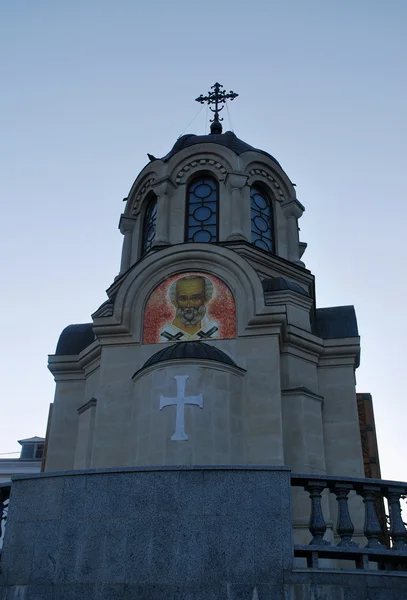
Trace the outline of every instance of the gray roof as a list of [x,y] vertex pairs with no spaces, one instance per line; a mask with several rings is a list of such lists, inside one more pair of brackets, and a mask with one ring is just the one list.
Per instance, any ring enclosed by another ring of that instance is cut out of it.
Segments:
[[24,439],[18,441],[19,444],[29,443],[44,442],[45,440],[45,438],[36,436],[33,437]]
[[93,323],[86,323],[84,324],[73,324],[66,327],[61,334],[58,341],[55,353],[57,355],[77,355],[84,349],[94,341],[95,337],[93,331]]
[[350,305],[348,306],[342,306],[316,309],[315,332],[318,336],[324,339],[331,339],[353,337],[359,337],[356,315],[354,306]]
[[189,341],[187,342],[178,342],[166,347],[152,355],[145,363],[142,368],[143,369],[149,366],[165,361],[171,360],[194,359],[203,359],[216,361],[233,366],[237,366],[236,364],[227,354],[215,347],[200,341]]
[[202,143],[213,143],[221,145],[230,149],[237,155],[241,155],[245,152],[252,151],[258,152],[268,157],[280,166],[277,160],[267,152],[257,149],[240,139],[231,131],[227,131],[227,132],[220,134],[197,135],[193,134],[182,135],[176,142],[170,152],[160,159],[166,162],[173,156],[185,148]]
[[290,290],[309,297],[309,293],[297,283],[287,280],[282,277],[270,277],[262,280],[262,284],[264,292],[269,292],[285,290]]

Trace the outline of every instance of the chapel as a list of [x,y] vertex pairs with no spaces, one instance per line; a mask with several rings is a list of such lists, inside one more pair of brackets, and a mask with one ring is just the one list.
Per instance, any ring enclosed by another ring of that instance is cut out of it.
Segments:
[[254,148],[230,131],[223,132],[220,114],[224,102],[237,96],[216,83],[209,95],[196,100],[215,106],[209,135],[182,135],[163,158],[151,158],[132,184],[119,225],[124,240],[119,272],[107,290],[108,299],[93,313],[88,323],[68,325],[62,332],[54,354],[49,357],[49,367],[57,384],[50,423],[45,464],[45,471],[155,465],[288,465],[296,472],[364,477],[364,471],[355,386],[355,369],[359,366],[360,343],[354,306],[316,307],[315,279],[302,260],[307,244],[299,238],[298,222],[305,208],[297,198],[295,186],[278,161],[266,151]]
[[315,277],[303,261],[306,243],[299,238],[299,222],[304,210],[290,177],[271,154],[222,129],[221,109],[238,95],[215,83],[210,92],[196,101],[208,104],[213,114],[209,135],[182,135],[164,157],[151,156],[131,186],[119,224],[123,244],[119,271],[86,324],[70,324],[63,330],[47,365],[56,381],[55,397],[50,409],[41,473],[16,476],[0,487],[0,535],[8,524],[1,553],[0,600],[328,600],[405,600],[407,587],[407,535],[400,504],[407,494],[407,483],[381,480],[371,395],[355,393],[355,371],[359,365],[360,343],[354,306],[317,307]]

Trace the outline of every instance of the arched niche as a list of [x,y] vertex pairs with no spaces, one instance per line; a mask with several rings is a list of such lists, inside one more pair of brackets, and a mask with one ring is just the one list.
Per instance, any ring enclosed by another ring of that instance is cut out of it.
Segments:
[[157,285],[150,295],[145,306],[143,324],[143,336],[142,340],[144,344],[225,339],[232,339],[236,337],[236,309],[234,297],[226,284],[218,276],[200,271],[192,271],[173,274]]
[[109,337],[130,343],[141,343],[143,330],[143,317],[146,303],[154,289],[169,276],[190,272],[200,272],[214,275],[226,283],[233,294],[238,309],[236,313],[236,336],[245,335],[252,320],[267,311],[264,302],[264,295],[259,276],[243,257],[229,249],[219,246],[195,243],[173,246],[148,255],[128,272],[123,280],[109,291],[114,299],[112,314],[101,318],[94,316],[94,330],[99,339]]
[[129,450],[131,464],[137,465],[186,464],[242,464],[244,460],[244,417],[243,392],[245,371],[237,366],[230,357],[208,344],[199,341],[172,345],[154,354],[133,377],[133,409],[131,418],[134,435]]

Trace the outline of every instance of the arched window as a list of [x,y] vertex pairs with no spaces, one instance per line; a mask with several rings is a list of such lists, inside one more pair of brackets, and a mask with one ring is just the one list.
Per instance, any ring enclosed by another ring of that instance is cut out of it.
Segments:
[[273,212],[271,201],[263,191],[257,187],[252,187],[250,191],[251,203],[251,240],[254,245],[269,252],[274,252],[274,235]]
[[217,183],[214,179],[204,176],[192,181],[187,190],[186,213],[186,226],[185,241],[190,242],[216,242],[218,239],[218,187]]
[[143,222],[141,256],[144,256],[151,248],[155,238],[156,232],[157,210],[157,199],[155,195],[150,198],[145,211]]

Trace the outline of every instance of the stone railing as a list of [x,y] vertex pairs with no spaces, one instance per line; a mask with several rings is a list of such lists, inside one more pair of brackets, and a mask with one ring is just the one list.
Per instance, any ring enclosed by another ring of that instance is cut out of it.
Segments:
[[7,482],[8,483],[0,483],[0,553],[2,548],[5,531],[8,509],[9,500],[11,488],[11,483]]
[[[309,493],[311,506],[310,513],[309,528],[312,538],[308,545],[294,545],[294,556],[306,558],[308,568],[318,569],[322,567],[319,559],[333,559],[336,565],[339,560],[353,561],[357,569],[392,570],[407,570],[407,531],[403,522],[400,501],[407,493],[407,483],[372,479],[365,479],[299,474],[291,474],[291,486],[302,488]],[[327,528],[322,507],[322,494],[325,490],[335,495],[338,505],[336,529],[334,527],[334,534],[340,541],[331,543],[324,538]],[[367,541],[360,545],[353,539],[354,527],[348,504],[348,498],[351,490],[360,496],[364,505],[364,522],[363,533]],[[382,522],[377,513],[377,508],[384,507],[384,500],[388,505],[389,518]]]

